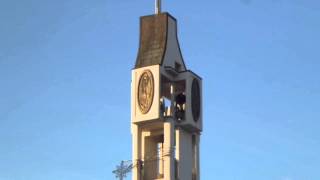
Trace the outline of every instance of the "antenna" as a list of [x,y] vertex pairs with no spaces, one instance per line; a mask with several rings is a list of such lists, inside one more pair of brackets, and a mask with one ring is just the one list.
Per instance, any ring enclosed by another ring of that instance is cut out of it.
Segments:
[[155,14],[160,14],[161,12],[161,0],[155,0]]
[[124,179],[131,170],[133,167],[132,163],[130,162],[132,161],[121,161],[120,165],[115,168],[117,169],[111,172],[113,173],[117,176],[115,177],[120,179],[118,180],[124,180]]

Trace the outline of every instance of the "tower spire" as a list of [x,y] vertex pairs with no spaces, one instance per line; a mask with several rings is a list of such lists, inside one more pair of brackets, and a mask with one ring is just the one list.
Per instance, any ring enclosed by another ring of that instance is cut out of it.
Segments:
[[155,0],[155,14],[160,14],[161,12],[161,0]]

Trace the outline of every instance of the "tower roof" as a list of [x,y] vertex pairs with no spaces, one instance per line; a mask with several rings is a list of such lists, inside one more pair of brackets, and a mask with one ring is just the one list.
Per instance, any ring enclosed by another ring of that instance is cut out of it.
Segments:
[[[176,19],[168,13],[159,13],[161,14],[156,14],[148,16],[144,16],[140,18],[140,40],[138,56],[135,64],[135,68],[139,68],[147,66],[156,65],[162,65],[164,60],[167,48],[168,39],[169,33],[169,18],[174,20],[176,27]],[[178,45],[179,46],[177,37],[175,37]],[[181,52],[179,52],[181,59],[182,59]],[[180,47],[178,47],[179,51],[180,51]],[[183,61],[184,68],[185,66]]]

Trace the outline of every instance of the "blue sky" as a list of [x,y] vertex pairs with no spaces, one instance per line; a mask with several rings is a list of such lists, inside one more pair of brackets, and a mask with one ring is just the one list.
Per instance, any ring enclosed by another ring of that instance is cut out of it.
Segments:
[[[15,0],[0,0],[0,180],[108,180],[115,179],[111,172],[119,161],[131,159],[130,110],[130,87],[131,71],[137,55],[139,35],[139,16],[153,14],[154,0],[58,0],[54,1],[44,0],[19,1]],[[315,0],[223,0],[179,1],[163,0],[163,9],[169,12],[178,19],[180,42],[185,61],[188,67],[202,76],[204,80],[204,130],[201,141],[201,176],[203,180],[320,180],[320,80],[320,53],[320,2]]]

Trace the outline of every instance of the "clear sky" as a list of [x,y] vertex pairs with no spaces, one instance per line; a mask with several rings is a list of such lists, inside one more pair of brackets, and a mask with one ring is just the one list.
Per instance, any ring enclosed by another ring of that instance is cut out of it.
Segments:
[[[139,35],[139,16],[153,14],[154,0],[29,0],[25,1],[11,0],[0,0],[0,180],[110,180],[115,179],[111,172],[121,160],[131,159],[130,110],[130,86],[131,72],[137,55]],[[169,12],[178,19],[180,42],[186,65],[204,78],[204,129],[201,142],[201,176],[203,180],[320,180],[320,174],[320,30],[320,2],[316,0],[209,0],[197,1],[163,0],[163,9]]]

